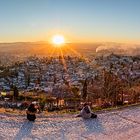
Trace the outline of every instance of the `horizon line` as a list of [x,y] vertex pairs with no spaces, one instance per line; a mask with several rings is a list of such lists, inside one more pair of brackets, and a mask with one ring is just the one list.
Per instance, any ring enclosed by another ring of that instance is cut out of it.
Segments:
[[[105,43],[109,43],[122,44],[129,44],[136,45],[140,45],[140,43],[135,43],[131,42],[133,43],[121,42],[119,42],[115,41],[117,42],[113,41],[96,41],[98,42],[95,41],[93,42],[67,42],[64,44],[92,44]],[[23,43],[41,43],[53,45],[51,44],[54,44],[47,41],[9,41],[7,42],[0,42],[0,44],[10,44]]]

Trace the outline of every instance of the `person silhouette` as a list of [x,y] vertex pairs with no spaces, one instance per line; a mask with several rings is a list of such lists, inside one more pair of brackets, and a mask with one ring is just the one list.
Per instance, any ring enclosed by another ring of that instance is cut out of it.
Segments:
[[27,119],[30,121],[35,121],[36,117],[37,109],[35,108],[35,104],[31,103],[26,112],[27,114]]
[[82,110],[81,110],[79,115],[76,117],[81,117],[85,119],[92,118],[97,118],[97,115],[92,112],[90,106],[89,107],[88,103],[84,103]]

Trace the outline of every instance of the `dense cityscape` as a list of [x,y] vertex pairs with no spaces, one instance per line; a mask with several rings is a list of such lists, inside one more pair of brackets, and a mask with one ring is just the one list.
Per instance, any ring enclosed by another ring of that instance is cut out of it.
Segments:
[[[12,93],[12,86],[16,86],[19,92],[27,96],[31,93],[34,95],[41,93],[45,94],[46,96],[50,96],[54,98],[64,99],[65,98],[79,98],[79,101],[86,93],[93,102],[95,99],[99,99],[95,103],[102,104],[106,102],[110,103],[110,96],[108,100],[101,96],[105,96],[105,72],[112,74],[117,77],[121,83],[125,88],[123,88],[123,96],[125,93],[125,97],[123,100],[123,103],[128,102],[133,103],[132,98],[132,92],[134,97],[134,98],[138,98],[137,101],[139,101],[139,95],[140,71],[139,72],[140,67],[140,63],[139,56],[127,56],[115,54],[111,53],[111,54],[88,58],[83,56],[66,56],[44,57],[30,56],[23,60],[17,61],[7,66],[1,65],[0,70],[0,89],[1,93],[5,92],[7,95]],[[113,91],[120,96],[121,91],[119,86],[119,91],[115,90],[108,87],[110,91],[113,90],[111,93],[111,97],[113,95]],[[101,103],[99,101],[100,98],[103,98]],[[109,84],[113,83],[113,81],[109,81]],[[118,101],[122,100],[119,96],[118,100]],[[115,103],[111,103],[112,106]],[[123,85],[125,82],[125,86]],[[86,91],[84,90],[86,87]],[[118,83],[115,84],[119,85]]]

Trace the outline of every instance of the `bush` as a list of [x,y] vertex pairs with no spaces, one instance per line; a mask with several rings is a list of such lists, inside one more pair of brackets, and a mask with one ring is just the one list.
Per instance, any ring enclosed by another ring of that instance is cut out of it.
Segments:
[[25,97],[23,95],[19,95],[17,98],[17,100],[21,101],[25,100]]
[[111,107],[111,103],[106,102],[102,104],[101,107],[102,108],[107,108]]
[[58,111],[62,110],[58,107],[54,106],[51,108],[46,109],[48,110],[48,112]]

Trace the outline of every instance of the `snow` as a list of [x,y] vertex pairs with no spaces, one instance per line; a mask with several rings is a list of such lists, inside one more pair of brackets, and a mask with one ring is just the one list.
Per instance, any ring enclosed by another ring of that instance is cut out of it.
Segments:
[[120,139],[127,140],[139,140],[140,138],[140,107],[132,107],[121,110],[115,111],[98,114],[98,118],[96,119],[92,119],[84,120],[81,118],[76,118],[75,115],[64,115],[46,116],[46,117],[41,114],[37,115],[37,120],[34,122],[30,122],[26,120],[26,116],[22,115],[12,115],[0,114],[0,140],[29,140],[33,139],[38,140],[103,140],[122,140]]

